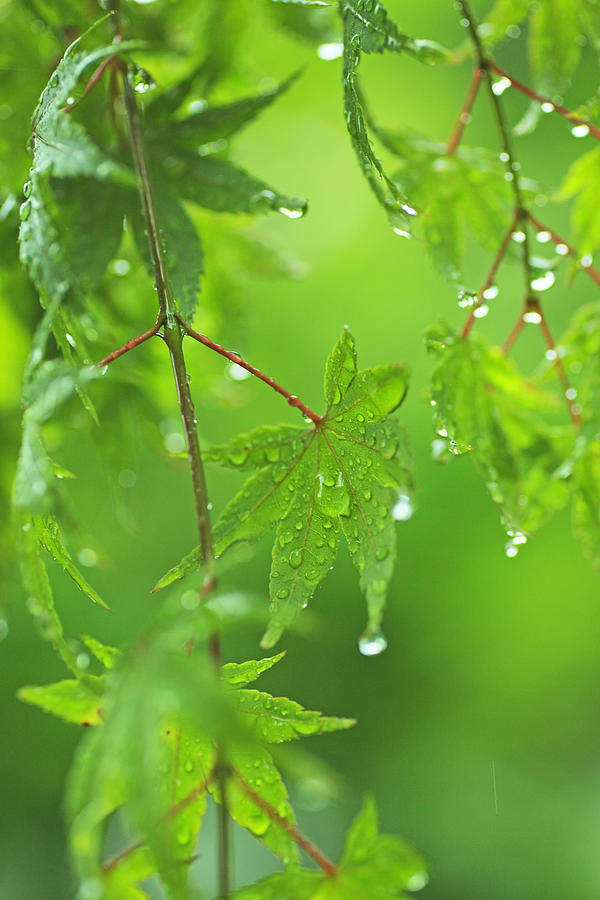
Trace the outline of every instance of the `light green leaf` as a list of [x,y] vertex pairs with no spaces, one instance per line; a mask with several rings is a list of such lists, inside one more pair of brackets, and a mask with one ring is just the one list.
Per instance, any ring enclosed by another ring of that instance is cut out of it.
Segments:
[[573,0],[545,0],[535,6],[531,16],[528,40],[528,52],[538,88],[544,94],[551,96],[562,92],[569,82],[577,67],[581,56],[581,46],[579,42],[580,28],[578,17],[578,3]]
[[556,474],[562,462],[570,455],[574,438],[572,430],[567,426],[550,426],[544,421],[543,412],[554,409],[558,401],[523,378],[509,360],[479,337],[462,338],[452,334],[450,329],[440,329],[439,352],[442,358],[432,376],[430,398],[435,408],[434,418],[437,435],[447,441],[450,453],[457,454],[472,450],[475,463],[493,500],[499,505],[505,526],[509,532],[527,533],[535,530],[568,500],[568,487]]
[[110,670],[114,667],[120,656],[121,652],[116,648],[105,645],[90,635],[83,634],[79,637],[86,646],[106,669]]
[[345,0],[339,5],[344,27],[343,77],[344,91],[344,112],[348,131],[362,171],[379,202],[386,210],[395,229],[400,233],[410,233],[410,220],[413,210],[403,192],[385,172],[371,145],[367,127],[363,99],[358,79],[358,67],[362,53],[406,52],[425,62],[431,63],[444,58],[445,51],[438,45],[428,41],[415,40],[400,32],[396,26],[389,18],[383,4],[370,0]]
[[[297,846],[289,833],[269,812],[267,807],[274,809],[278,817],[285,820],[292,826],[296,823],[285,786],[269,752],[258,745],[240,745],[230,744],[227,748],[227,759],[233,771],[228,779],[226,788],[228,813],[236,822],[262,841],[273,853],[282,858],[286,865],[297,862],[299,856]],[[221,786],[218,781],[213,781],[208,789],[217,802],[221,802]],[[244,790],[244,784],[261,799],[256,800]]]
[[408,372],[405,366],[393,365],[357,372],[354,343],[349,333],[345,331],[328,360],[325,381],[327,411],[321,422],[311,427],[261,428],[208,451],[206,458],[234,468],[259,468],[224,510],[215,528],[216,551],[220,554],[237,541],[257,539],[277,524],[270,583],[271,617],[262,646],[272,646],[300,609],[306,604],[335,561],[342,526],[369,606],[368,630],[373,633],[380,624],[387,585],[392,574],[395,549],[393,510],[400,494],[408,500],[412,483],[412,464],[403,430],[388,416],[401,404],[407,389]]
[[101,724],[101,706],[102,678],[93,679],[98,690],[93,690],[90,686],[91,678],[85,684],[78,680],[66,680],[43,686],[25,686],[20,688],[17,693],[18,698],[24,702],[34,705],[68,722],[83,725],[91,726]]
[[356,723],[353,719],[323,716],[320,712],[306,710],[299,704],[287,698],[277,697],[255,690],[241,690],[232,693],[231,700],[240,715],[243,722],[258,740],[268,743],[279,743],[314,734],[320,734],[348,728]]
[[91,585],[87,581],[75,564],[66,547],[57,521],[54,516],[50,515],[44,518],[38,517],[34,519],[39,542],[61,566],[83,592],[95,603],[110,611],[110,609]]
[[477,30],[482,42],[490,48],[500,41],[506,38],[508,28],[520,26],[528,17],[531,6],[531,0],[496,0],[493,6],[479,25]]
[[559,194],[561,198],[575,198],[572,214],[573,242],[580,254],[593,253],[600,245],[600,206],[597,201],[598,193],[600,186],[600,148],[595,148],[581,156],[571,165],[560,188]]
[[600,572],[600,440],[592,440],[584,444],[573,467],[574,492],[573,505],[573,528],[575,535],[581,543],[587,556]]
[[200,547],[198,547],[186,555],[185,555],[179,563],[167,571],[158,581],[151,592],[156,592],[183,578],[188,574],[199,569],[202,564],[202,552]]
[[221,677],[228,684],[234,687],[240,687],[255,681],[263,673],[278,663],[285,655],[285,650],[275,656],[258,660],[252,660],[241,663],[228,663],[222,666],[221,671]]

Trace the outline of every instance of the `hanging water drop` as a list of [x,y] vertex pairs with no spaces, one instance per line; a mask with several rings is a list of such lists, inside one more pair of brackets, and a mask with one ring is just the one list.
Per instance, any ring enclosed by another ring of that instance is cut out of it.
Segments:
[[413,516],[413,508],[410,496],[406,493],[400,493],[392,510],[392,517],[397,521],[407,521]]
[[129,67],[128,74],[128,79],[131,85],[136,92],[141,94],[149,91],[156,87],[156,83],[148,71],[142,67],[137,65],[133,65]]
[[19,211],[20,218],[22,221],[26,221],[30,215],[31,209],[31,200],[27,200],[21,204]]
[[27,199],[29,198],[32,192],[32,183],[31,181],[27,181],[23,186],[23,196]]
[[534,324],[539,325],[542,321],[542,316],[537,310],[533,309],[525,312],[522,317],[524,322],[528,324]]
[[542,112],[547,114],[553,112],[555,108],[553,103],[549,101],[546,101],[541,104],[541,110]]
[[511,87],[512,83],[510,79],[506,76],[502,76],[499,80],[495,81],[492,85],[492,91],[494,95],[498,97],[502,95],[507,89]]
[[574,137],[579,138],[586,137],[590,132],[590,127],[586,124],[578,124],[571,128],[571,133]]
[[358,641],[358,648],[361,654],[365,656],[375,656],[381,654],[388,646],[387,640],[380,629],[370,629],[365,632]]
[[554,271],[549,270],[537,277],[530,282],[531,288],[536,291],[544,291],[549,289],[555,282],[556,279]]
[[325,43],[320,45],[317,49],[317,53],[320,58],[327,61],[335,60],[343,55],[343,44],[338,42],[333,43]]
[[486,316],[489,312],[489,307],[484,303],[476,307],[473,311],[473,316],[478,319]]

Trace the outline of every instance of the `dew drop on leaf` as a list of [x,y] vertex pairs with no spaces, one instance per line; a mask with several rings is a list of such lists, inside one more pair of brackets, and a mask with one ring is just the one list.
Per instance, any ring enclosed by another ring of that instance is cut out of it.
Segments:
[[358,644],[358,648],[361,654],[365,656],[376,656],[383,652],[387,647],[387,640],[380,629],[373,629],[364,633],[359,640]]
[[23,194],[26,199],[29,198],[32,192],[32,183],[31,181],[27,181],[23,186]]
[[303,559],[303,555],[301,549],[295,549],[290,555],[288,559],[290,565],[294,568],[299,568],[302,563]]
[[27,200],[21,204],[19,211],[20,218],[22,221],[26,221],[30,215],[31,209],[31,204],[29,200]]
[[512,83],[510,79],[504,76],[503,76],[492,84],[492,90],[495,96],[501,96],[507,89],[511,87]]
[[400,493],[392,510],[392,517],[397,521],[407,521],[413,516],[413,508],[409,494],[404,493]]

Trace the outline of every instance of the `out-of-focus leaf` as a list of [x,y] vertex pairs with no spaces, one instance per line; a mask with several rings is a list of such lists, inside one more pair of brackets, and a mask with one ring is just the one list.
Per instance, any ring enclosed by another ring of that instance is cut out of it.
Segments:
[[329,356],[325,378],[326,413],[317,426],[264,426],[207,451],[206,458],[232,468],[258,469],[224,511],[215,527],[216,553],[221,553],[238,541],[254,541],[277,524],[270,583],[271,617],[262,646],[272,646],[308,601],[336,559],[340,530],[344,532],[368,607],[368,634],[374,634],[379,627],[395,554],[394,510],[401,495],[408,508],[412,479],[412,464],[403,429],[388,416],[401,404],[407,391],[408,371],[404,365],[391,365],[357,372],[354,342],[347,329]]
[[493,6],[479,25],[477,30],[482,42],[487,46],[491,47],[506,37],[508,28],[519,27],[528,17],[531,5],[531,0],[496,0]]
[[537,86],[541,93],[552,96],[563,91],[577,68],[581,55],[579,12],[579,3],[572,0],[546,0],[535,6],[531,16],[528,41],[528,51]]
[[569,490],[563,479],[557,477],[558,468],[570,454],[575,439],[569,426],[550,426],[544,421],[543,414],[554,407],[553,399],[522,377],[511,362],[479,337],[460,338],[445,328],[439,342],[441,359],[433,373],[430,390],[437,434],[447,441],[450,452],[456,455],[471,450],[477,467],[493,500],[499,505],[504,523],[517,549],[525,534],[534,531],[568,501]]
[[573,514],[573,528],[575,535],[581,543],[586,554],[595,567],[600,571],[600,439],[595,439],[584,443],[573,466],[572,475],[574,483]]
[[581,254],[594,253],[600,244],[600,206],[597,201],[598,193],[600,189],[600,148],[595,148],[576,159],[570,167],[560,188],[559,196],[563,198],[575,197],[572,214],[573,243]]
[[83,634],[79,637],[85,645],[107,670],[112,669],[116,663],[120,655],[120,651],[116,648],[105,645],[90,635]]
[[91,690],[89,678],[87,683],[83,683],[79,680],[66,680],[43,686],[25,686],[20,688],[17,694],[18,698],[24,702],[40,707],[44,711],[63,719],[68,722],[88,726],[98,725],[101,721],[100,695],[102,691],[101,681],[99,678],[95,680],[98,690]]

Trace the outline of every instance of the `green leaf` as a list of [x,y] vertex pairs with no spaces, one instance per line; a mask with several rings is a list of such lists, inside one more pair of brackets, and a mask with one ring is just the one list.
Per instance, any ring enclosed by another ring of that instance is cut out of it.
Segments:
[[491,47],[506,37],[508,28],[520,26],[528,17],[531,6],[531,0],[497,0],[478,27],[477,31],[481,39],[486,46]]
[[25,686],[20,688],[17,693],[18,698],[24,702],[34,705],[68,722],[83,725],[91,726],[100,724],[101,718],[100,696],[101,692],[101,679],[94,679],[98,689],[93,691],[88,684],[77,680],[66,680],[43,686]]
[[187,555],[185,555],[179,563],[167,571],[158,581],[152,589],[153,593],[163,589],[173,583],[181,579],[192,572],[197,570],[201,567],[203,558],[201,548],[197,547]]
[[54,465],[48,457],[42,439],[42,427],[79,387],[83,387],[91,381],[100,376],[100,371],[91,367],[78,372],[59,360],[42,362],[33,372],[24,387],[23,402],[25,407],[22,442],[13,489],[13,502],[17,508],[44,513],[49,511],[52,505],[56,478]]
[[574,438],[569,426],[552,426],[545,423],[543,413],[554,409],[557,401],[524,379],[509,360],[479,337],[460,338],[446,329],[440,332],[443,341],[438,343],[441,360],[432,375],[430,398],[435,410],[435,429],[455,456],[469,450],[492,498],[499,505],[504,523],[513,541],[507,548],[508,555],[513,555],[527,533],[535,530],[568,500],[568,489],[563,479],[555,477],[559,467],[570,454]]
[[79,637],[86,646],[107,670],[111,670],[115,665],[121,654],[118,649],[105,645],[90,635],[83,634]]
[[234,687],[241,687],[256,680],[263,672],[268,670],[280,661],[285,655],[285,650],[275,656],[259,660],[252,660],[241,663],[228,663],[222,666],[221,671],[221,677],[228,684]]
[[[234,773],[228,778],[226,790],[228,812],[231,818],[263,842],[273,853],[282,858],[286,865],[297,862],[299,855],[297,846],[289,832],[277,820],[282,819],[294,826],[295,819],[285,786],[269,752],[264,748],[253,744],[248,746],[231,744],[227,748],[227,760]],[[221,785],[215,780],[208,788],[216,802],[221,803]],[[248,787],[258,800],[244,790],[244,785]],[[270,814],[269,808],[275,810],[277,819]]]
[[408,371],[404,365],[392,365],[356,372],[354,341],[346,330],[328,360],[325,379],[327,409],[323,419],[311,427],[261,427],[226,444],[209,449],[205,458],[233,468],[258,469],[224,510],[215,528],[216,551],[220,554],[237,541],[255,541],[277,524],[270,583],[271,617],[262,646],[272,646],[300,609],[306,605],[336,559],[341,528],[343,530],[367,600],[369,634],[377,630],[381,620],[387,585],[392,575],[395,550],[394,508],[400,495],[408,500],[412,481],[412,463],[402,428],[388,416],[402,403],[407,389]]
[[58,523],[54,517],[50,515],[44,519],[38,517],[34,520],[39,542],[61,566],[83,592],[95,603],[110,611],[110,607],[106,604],[95,590],[87,581],[76,566],[65,545]]
[[[154,125],[156,102],[150,105],[147,114],[149,142],[162,147],[185,149],[197,152],[199,146],[229,139],[252,121],[295,83],[301,73],[297,72],[279,84],[257,96],[244,98],[225,105],[205,106],[183,118],[166,122],[163,126]],[[188,84],[190,79],[185,79],[183,84]]]
[[560,188],[559,195],[563,199],[575,197],[572,214],[573,242],[580,254],[593,253],[600,245],[600,210],[597,201],[598,191],[600,187],[600,148],[596,148],[579,157],[570,167]]
[[[173,296],[180,312],[185,321],[190,323],[193,319],[197,303],[197,297],[201,289],[201,279],[204,271],[203,250],[197,230],[184,208],[160,174],[155,173],[152,180],[153,196],[163,246],[168,263],[169,281]],[[153,273],[145,224],[140,210],[138,195],[131,195],[129,208],[138,252],[145,263],[149,274]]]
[[569,82],[577,67],[581,56],[581,44],[579,43],[580,27],[578,15],[578,3],[573,0],[545,0],[534,8],[531,18],[528,39],[529,56],[538,87],[541,93],[551,96],[562,92]]
[[584,444],[573,467],[574,492],[573,505],[573,528],[575,535],[581,543],[587,556],[596,568],[600,571],[600,440],[592,440]]
[[403,192],[385,172],[371,145],[366,122],[364,103],[358,79],[357,71],[362,53],[406,52],[427,63],[434,62],[444,57],[443,48],[433,42],[415,40],[400,32],[396,26],[388,17],[386,10],[380,2],[374,3],[370,0],[345,0],[340,6],[344,30],[343,74],[344,94],[344,112],[348,131],[362,171],[379,202],[387,212],[397,233],[405,234],[410,232],[410,218],[414,211]]
[[243,722],[258,740],[268,743],[279,743],[314,734],[320,734],[348,728],[355,724],[353,719],[323,716],[320,712],[306,710],[298,703],[283,697],[274,697],[269,694],[253,690],[239,690],[231,694],[231,700],[238,711]]
[[296,870],[269,876],[253,885],[240,890],[234,895],[237,900],[315,900],[392,900],[400,896],[407,896],[402,891],[414,891],[424,887],[428,880],[425,864],[421,856],[409,845],[396,836],[379,834],[376,809],[373,801],[368,799],[350,829],[341,862],[334,874],[304,870]]
[[65,638],[62,623],[57,613],[52,592],[45,565],[41,558],[37,536],[30,515],[16,511],[15,516],[16,542],[22,574],[23,585],[28,595],[27,605],[43,637],[49,641],[70,671],[79,678],[84,677],[77,660],[77,655]]

